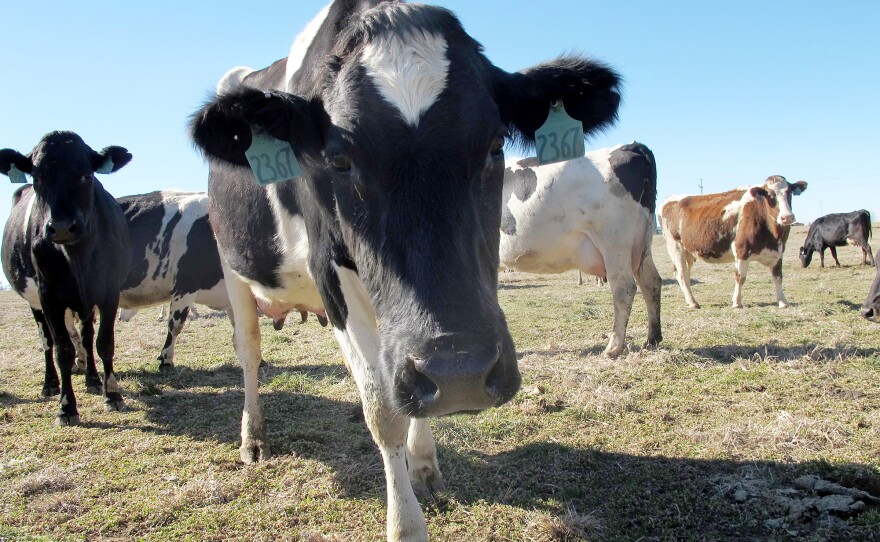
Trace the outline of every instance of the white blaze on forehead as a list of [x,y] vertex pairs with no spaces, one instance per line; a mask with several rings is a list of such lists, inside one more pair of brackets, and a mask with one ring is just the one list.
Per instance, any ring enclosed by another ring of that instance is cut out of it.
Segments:
[[326,19],[333,2],[325,6],[294,40],[287,60],[285,72],[285,84],[289,84],[291,78],[301,66],[309,47],[313,41],[323,23]]
[[447,44],[443,36],[431,33],[418,32],[405,35],[392,34],[378,38],[365,47],[361,59],[368,75],[384,99],[398,109],[403,119],[413,126],[417,126],[421,115],[433,105],[446,86],[449,66],[449,61],[446,56]]
[[777,218],[777,222],[782,225],[791,224],[795,219],[794,214],[789,201],[789,186],[787,181],[782,178],[769,180],[765,184],[766,189],[773,191],[776,195],[779,208],[779,213]]

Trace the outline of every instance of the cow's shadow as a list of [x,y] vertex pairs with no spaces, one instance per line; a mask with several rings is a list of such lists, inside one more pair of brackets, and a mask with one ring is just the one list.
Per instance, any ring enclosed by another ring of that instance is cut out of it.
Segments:
[[[671,539],[698,531],[700,539],[773,539],[782,535],[757,515],[764,502],[745,504],[733,498],[734,481],[753,472],[777,484],[808,472],[840,481],[841,471],[857,473],[858,486],[880,497],[880,472],[873,466],[859,464],[835,468],[824,462],[705,460],[609,452],[587,446],[573,446],[551,441],[504,446],[504,452],[488,453],[443,443],[448,438],[456,438],[441,425],[437,427],[439,464],[449,489],[424,505],[429,521],[443,521],[444,514],[461,515],[456,507],[487,503],[541,513],[563,522],[569,509],[595,516],[616,539]],[[380,455],[364,423],[357,402],[327,398],[308,388],[310,381],[349,379],[343,365],[310,365],[275,367],[271,364],[261,372],[261,400],[267,421],[268,437],[275,457],[296,456],[326,463],[342,496],[355,499],[384,499],[384,474]],[[224,443],[231,461],[237,461],[241,413],[244,397],[241,387],[241,371],[235,364],[211,369],[178,369],[177,374],[167,375],[147,370],[124,374],[130,385],[137,383],[141,392],[133,396],[149,422],[141,431]],[[766,348],[725,346],[696,350],[705,357],[718,357],[720,352],[745,358]],[[792,350],[768,345],[765,350],[771,355]],[[302,382],[303,390],[291,392],[290,383]],[[111,431],[113,424],[97,424],[93,427]],[[833,534],[819,534],[819,539],[834,539]],[[748,522],[753,513],[760,521]]]
[[843,353],[848,356],[863,357],[870,357],[877,354],[878,349],[862,348],[845,348],[840,351],[823,345],[815,344],[808,344],[796,347],[771,344],[745,346],[740,344],[729,344],[704,347],[682,349],[700,357],[707,358],[719,363],[730,363],[738,359],[757,359],[764,360],[773,359],[785,361],[795,359],[799,359],[809,356],[816,361],[821,361],[836,358],[838,353]]

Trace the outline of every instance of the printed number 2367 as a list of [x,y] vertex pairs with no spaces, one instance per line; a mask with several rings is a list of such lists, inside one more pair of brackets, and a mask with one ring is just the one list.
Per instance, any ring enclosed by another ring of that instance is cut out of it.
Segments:
[[578,138],[581,137],[581,131],[576,127],[564,131],[560,137],[558,132],[552,132],[548,134],[537,136],[538,156],[542,162],[552,162],[570,159],[578,156]]
[[247,156],[259,184],[267,184],[287,180],[293,178],[296,174],[292,164],[292,151],[288,148],[283,148],[276,151],[273,158],[267,153],[254,154]]

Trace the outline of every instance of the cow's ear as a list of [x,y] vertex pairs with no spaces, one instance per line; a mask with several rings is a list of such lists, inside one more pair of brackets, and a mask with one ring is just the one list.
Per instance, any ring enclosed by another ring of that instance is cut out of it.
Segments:
[[750,194],[754,199],[758,199],[761,197],[768,197],[769,193],[763,188],[759,186],[754,186],[749,189]]
[[796,196],[801,195],[807,188],[808,182],[801,180],[792,184],[792,194]]
[[497,68],[493,72],[493,82],[502,118],[519,138],[521,143],[533,144],[536,130],[542,126],[547,119],[552,101],[561,100],[568,115],[582,122],[585,134],[610,126],[616,121],[618,108],[621,100],[621,79],[613,69],[601,63],[581,57],[561,57],[552,61],[538,65],[520,72],[511,74]]
[[33,167],[31,160],[17,151],[10,149],[2,149],[0,152],[0,172],[9,177],[11,183],[27,183],[25,174],[31,174]]
[[118,146],[107,146],[99,153],[95,153],[93,157],[93,168],[96,174],[109,174],[117,171],[129,163],[132,158],[132,154],[128,152],[125,148]]
[[249,164],[244,154],[251,145],[253,132],[265,133],[277,139],[292,143],[295,150],[305,140],[321,133],[321,119],[327,116],[319,99],[308,100],[295,95],[278,91],[267,92],[246,87],[240,87],[234,91],[217,96],[191,117],[191,136],[194,142],[205,154],[225,161],[244,166]]

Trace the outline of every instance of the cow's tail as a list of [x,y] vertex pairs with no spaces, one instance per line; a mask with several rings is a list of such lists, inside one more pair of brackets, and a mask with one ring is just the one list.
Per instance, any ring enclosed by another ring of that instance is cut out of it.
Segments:
[[642,171],[644,175],[641,193],[638,199],[639,203],[653,215],[656,215],[657,183],[657,171],[655,158],[653,152],[644,144],[637,142],[621,146],[621,150],[630,152],[640,155],[644,163]]

